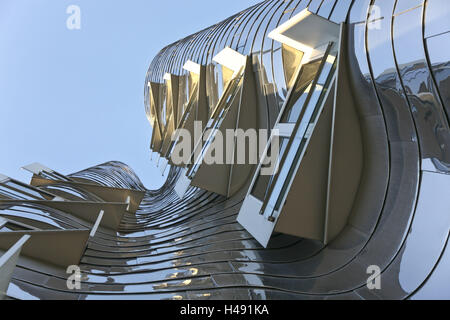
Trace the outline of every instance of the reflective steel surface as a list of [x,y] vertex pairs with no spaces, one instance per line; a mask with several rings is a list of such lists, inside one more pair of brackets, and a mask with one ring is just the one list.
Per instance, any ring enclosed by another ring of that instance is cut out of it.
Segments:
[[[166,73],[180,76],[189,88],[189,73],[182,68],[187,60],[208,66],[207,79],[208,102],[211,109],[224,89],[220,81],[223,70],[211,59],[227,46],[245,55],[251,55],[258,80],[260,123],[272,129],[288,93],[284,70],[281,44],[267,37],[268,33],[305,8],[331,21],[347,23],[348,50],[347,64],[353,98],[356,102],[364,153],[363,172],[347,224],[339,236],[325,246],[319,242],[276,233],[265,250],[236,220],[247,189],[229,199],[191,186],[181,200],[173,189],[182,169],[172,166],[165,184],[160,190],[146,190],[131,168],[120,162],[110,162],[67,176],[71,180],[111,187],[144,191],[145,195],[136,213],[125,212],[118,231],[101,228],[89,241],[80,263],[82,277],[81,290],[68,290],[66,271],[49,265],[17,265],[7,295],[15,299],[450,299],[450,253],[448,245],[450,226],[450,73],[450,4],[445,0],[362,0],[350,1],[266,0],[215,25],[165,47],[155,58],[149,68],[145,83],[145,107],[155,130],[166,121],[151,92],[148,82],[163,84]],[[47,229],[80,229],[91,225],[66,213],[40,205],[16,204],[8,207],[0,206],[0,216]],[[40,188],[66,198],[100,201],[90,192],[55,183],[54,187]],[[372,290],[367,286],[369,266],[377,266],[381,272],[381,288]],[[183,90],[179,102],[187,103],[190,95]]]

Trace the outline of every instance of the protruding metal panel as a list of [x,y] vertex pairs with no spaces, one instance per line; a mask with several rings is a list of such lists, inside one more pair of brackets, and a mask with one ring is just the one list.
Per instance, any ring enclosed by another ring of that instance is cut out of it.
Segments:
[[15,268],[23,245],[29,240],[30,236],[29,235],[25,235],[17,241],[9,250],[0,257],[0,300],[4,299],[6,295],[10,281],[11,281],[12,275]]
[[130,189],[116,188],[97,185],[85,183],[77,182],[62,181],[52,180],[46,179],[39,176],[34,175],[32,179],[31,184],[35,186],[46,186],[58,184],[62,185],[66,185],[81,189],[90,192],[95,195],[107,202],[116,202],[126,203],[129,196],[131,198],[130,207],[130,212],[135,213],[137,209],[145,194],[144,191]]
[[65,268],[71,265],[78,265],[83,254],[89,237],[90,230],[63,230],[41,231],[32,230],[22,231],[0,232],[0,249],[7,250],[25,235],[30,235],[31,239],[22,248],[22,255],[26,257],[34,259]]

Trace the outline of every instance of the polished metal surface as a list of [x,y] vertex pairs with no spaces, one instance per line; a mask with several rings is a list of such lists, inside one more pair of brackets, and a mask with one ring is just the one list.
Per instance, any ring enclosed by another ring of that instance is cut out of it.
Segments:
[[[266,0],[225,20],[163,48],[150,65],[145,82],[145,105],[148,117],[153,127],[152,150],[165,156],[169,147],[163,136],[179,125],[194,86],[190,71],[182,68],[189,61],[205,67],[206,80],[204,86],[210,113],[225,89],[220,79],[226,78],[228,71],[212,60],[226,46],[251,58],[256,79],[258,113],[255,117],[260,128],[273,128],[288,97],[291,70],[283,70],[288,64],[282,45],[268,37],[269,33],[306,8],[321,17],[346,26],[345,71],[348,82],[336,93],[354,102],[362,153],[359,182],[348,209],[348,219],[341,232],[328,243],[275,232],[265,249],[236,220],[249,187],[245,185],[232,196],[226,197],[191,186],[180,199],[174,188],[184,169],[171,165],[166,183],[160,190],[146,190],[131,168],[121,162],[110,162],[66,176],[49,169],[34,172],[35,178],[52,182],[27,189],[18,186],[2,187],[9,179],[0,180],[0,217],[42,230],[90,230],[95,219],[87,219],[46,204],[55,196],[69,202],[106,203],[111,201],[94,193],[95,187],[142,193],[142,201],[135,201],[136,210],[125,210],[118,229],[100,226],[89,240],[79,263],[82,273],[80,290],[68,290],[66,269],[26,257],[19,259],[7,292],[8,298],[19,299],[360,299],[450,299],[450,253],[448,243],[450,231],[450,81],[449,75],[450,6],[446,0],[312,0]],[[167,109],[165,84],[168,78],[181,82],[177,106],[172,96]],[[367,285],[373,265],[380,269],[381,286],[374,289]],[[120,202],[127,205],[126,196]]]

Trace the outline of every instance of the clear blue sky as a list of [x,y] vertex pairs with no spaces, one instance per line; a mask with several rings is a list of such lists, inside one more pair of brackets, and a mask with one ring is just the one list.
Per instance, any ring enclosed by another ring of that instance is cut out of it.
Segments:
[[[33,162],[38,162],[66,174],[111,160],[117,160],[129,164],[137,173],[146,186],[151,189],[159,187],[164,181],[158,169],[150,159],[149,145],[152,129],[146,119],[143,103],[143,91],[145,74],[152,59],[162,47],[198,30],[208,26],[260,1],[257,0],[236,0],[230,1],[208,0],[174,0],[170,1],[142,0],[115,1],[107,0],[0,0],[0,173],[28,182],[30,176],[18,168]],[[78,5],[81,10],[81,30],[69,30],[66,26],[67,15],[66,10],[69,5]]]

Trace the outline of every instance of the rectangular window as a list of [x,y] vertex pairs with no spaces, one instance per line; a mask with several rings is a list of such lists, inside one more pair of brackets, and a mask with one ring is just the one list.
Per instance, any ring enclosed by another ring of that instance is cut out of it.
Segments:
[[[195,175],[198,170],[209,147],[213,141],[220,127],[235,99],[239,98],[243,82],[243,67],[238,75],[229,82],[222,96],[214,110],[211,117],[211,121],[209,121],[203,132],[203,137],[206,133],[208,129],[210,133],[203,146],[203,139],[199,141],[197,146],[195,146],[191,161],[193,164],[187,173],[187,176],[191,178]],[[202,148],[198,156],[198,158],[194,159],[196,153],[195,151],[200,147]]]

